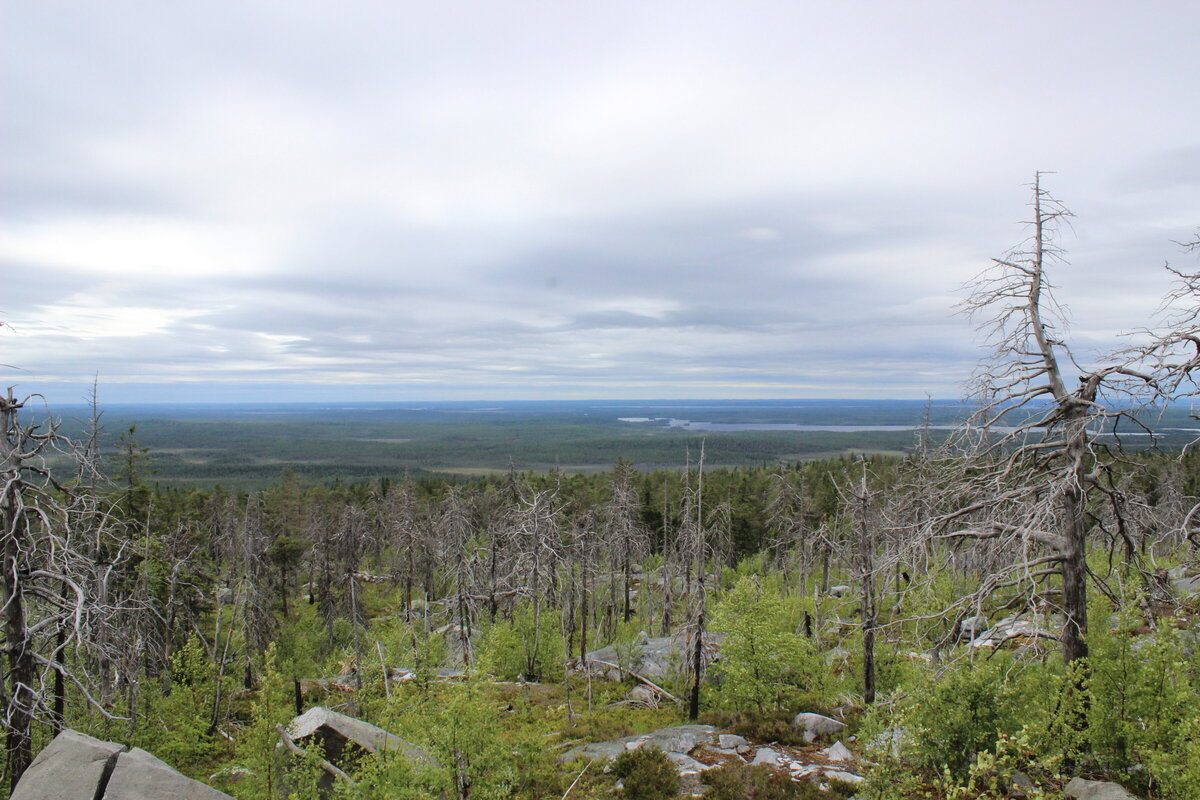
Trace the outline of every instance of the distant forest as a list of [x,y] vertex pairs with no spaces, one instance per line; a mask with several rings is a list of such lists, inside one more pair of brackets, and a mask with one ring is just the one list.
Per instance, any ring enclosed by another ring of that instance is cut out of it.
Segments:
[[[742,401],[695,400],[691,401],[614,401],[311,405],[303,404],[203,406],[115,406],[101,412],[102,452],[111,459],[124,447],[145,448],[142,471],[149,482],[165,486],[192,487],[261,488],[275,482],[285,470],[312,480],[362,481],[405,474],[482,475],[519,471],[598,472],[625,458],[641,471],[682,467],[705,445],[707,464],[714,467],[762,466],[856,454],[900,455],[911,450],[917,439],[916,427],[928,422],[934,443],[969,413],[971,407],[959,401],[836,400]],[[1143,416],[1154,437],[1126,422],[1124,447],[1135,451],[1154,446],[1167,451],[1177,450],[1195,439],[1198,423],[1184,406]],[[672,420],[720,426],[790,425],[859,428],[855,430],[696,430],[668,424]],[[90,424],[91,409],[79,406],[55,409],[67,434],[78,437]]]

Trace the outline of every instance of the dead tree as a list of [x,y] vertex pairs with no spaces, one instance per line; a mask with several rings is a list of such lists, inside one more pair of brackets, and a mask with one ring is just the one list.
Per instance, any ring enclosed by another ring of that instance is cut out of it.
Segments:
[[[1164,405],[1184,399],[1195,399],[1200,393],[1200,270],[1184,271],[1167,265],[1166,269],[1175,278],[1175,285],[1166,297],[1160,312],[1164,322],[1158,330],[1144,332],[1144,341],[1129,348],[1122,354],[1143,373],[1152,375],[1154,380],[1145,385],[1152,394],[1152,402]],[[1200,504],[1192,503],[1176,530],[1178,535],[1200,550]],[[1186,252],[1200,255],[1200,229],[1192,240],[1179,243]]]
[[441,549],[441,561],[454,584],[453,611],[464,667],[469,665],[471,654],[470,635],[472,627],[472,591],[475,584],[473,543],[474,525],[462,488],[452,485],[442,503],[437,526],[438,538]]
[[[605,533],[609,548],[614,557],[615,567],[621,572],[623,591],[622,620],[629,623],[633,613],[631,602],[632,566],[643,559],[649,550],[648,534],[638,519],[640,505],[633,481],[634,469],[631,463],[623,459],[617,461],[613,468],[609,500],[604,509]],[[614,574],[610,578],[614,589],[616,581]]]
[[703,491],[704,447],[703,440],[694,485],[692,481],[690,463],[685,471],[679,535],[682,551],[689,564],[689,571],[694,569],[695,573],[687,588],[687,615],[686,630],[688,635],[685,662],[691,681],[689,697],[689,719],[696,721],[699,715],[700,695],[705,663],[704,656],[704,638],[707,620],[707,603],[706,580],[709,551],[709,538],[704,514]]
[[[0,590],[5,678],[1,714],[6,736],[6,770],[13,787],[32,760],[32,727],[37,720],[53,726],[61,723],[64,687],[73,687],[86,702],[109,719],[111,715],[93,695],[87,673],[88,664],[106,663],[114,652],[99,653],[100,648],[120,641],[111,624],[125,603],[117,596],[100,603],[93,588],[107,580],[87,553],[98,545],[110,552],[112,564],[124,561],[126,542],[113,543],[103,514],[93,498],[69,491],[52,477],[44,459],[54,448],[69,451],[69,443],[58,435],[54,421],[25,424],[19,415],[28,400],[18,401],[10,390],[0,398]],[[74,525],[86,514],[94,525],[82,536]]]
[[538,680],[546,665],[540,663],[540,651],[542,631],[542,614],[548,592],[552,589],[561,554],[561,512],[556,489],[538,490],[529,489],[522,501],[516,517],[515,540],[519,567],[518,572],[522,577],[525,590],[531,601],[534,624],[525,643],[526,665],[526,678]]
[[875,582],[876,573],[875,550],[877,545],[874,535],[874,493],[869,484],[869,474],[865,460],[863,460],[860,480],[846,489],[846,500],[852,505],[855,532],[852,537],[855,566],[859,584],[860,608],[860,621],[862,634],[864,702],[869,705],[874,704],[876,692],[875,646],[877,630],[877,600]]
[[[963,308],[988,338],[993,351],[976,372],[974,390],[979,406],[969,422],[952,435],[952,469],[960,476],[948,489],[958,506],[936,518],[932,536],[940,542],[967,540],[993,543],[1005,552],[1003,562],[983,580],[977,596],[1019,586],[1043,586],[1052,576],[1060,579],[1055,605],[1064,618],[1061,636],[1063,658],[1069,665],[1087,657],[1087,576],[1086,553],[1090,525],[1088,505],[1109,490],[1100,479],[1110,451],[1097,445],[1097,434],[1129,415],[1125,410],[1108,408],[1104,389],[1118,387],[1118,379],[1147,384],[1151,377],[1130,367],[1127,360],[1091,368],[1078,367],[1064,337],[1066,328],[1049,281],[1050,268],[1063,257],[1055,239],[1058,228],[1071,214],[1042,187],[1040,172],[1032,184],[1032,217],[1028,241],[999,259],[975,280]],[[1071,381],[1067,368],[1079,368],[1078,380]],[[1055,596],[1043,590],[1042,599],[1049,602]]]
[[771,488],[765,511],[768,529],[773,533],[770,548],[776,566],[782,571],[785,585],[790,584],[791,568],[795,567],[800,583],[799,590],[802,595],[806,590],[804,582],[810,566],[811,546],[808,535],[808,510],[801,473],[781,465],[771,477]]

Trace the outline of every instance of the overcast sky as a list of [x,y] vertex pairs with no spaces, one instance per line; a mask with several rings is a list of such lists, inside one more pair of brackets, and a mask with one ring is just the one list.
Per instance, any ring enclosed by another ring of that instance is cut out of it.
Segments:
[[1149,319],[1167,285],[1162,263],[1198,266],[1176,246],[1200,225],[1200,3],[1179,2],[614,2],[121,2],[0,2],[0,321],[0,379],[72,403],[97,373],[103,401],[766,397],[954,397],[980,354],[971,327],[953,311],[963,283],[1024,236],[1028,183],[1035,169],[1078,216],[1063,242],[1072,263],[1055,277],[1081,350],[1104,348]]

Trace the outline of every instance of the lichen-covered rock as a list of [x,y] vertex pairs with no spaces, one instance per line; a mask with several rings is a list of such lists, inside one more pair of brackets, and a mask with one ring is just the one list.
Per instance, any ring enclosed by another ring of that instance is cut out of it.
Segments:
[[[611,645],[587,653],[588,670],[593,674],[616,680],[626,678],[628,673],[608,665],[618,665],[653,681],[660,681],[669,677],[690,655],[688,637],[680,634],[669,637],[650,638],[643,632],[634,643],[628,646]],[[703,636],[702,661],[706,666],[718,659],[720,642],[724,638],[723,634],[707,632]],[[578,660],[570,662],[574,668],[582,670],[583,664]]]
[[116,756],[125,749],[123,745],[100,740],[72,730],[65,730],[40,752],[27,769],[11,796],[11,800],[73,800],[84,797],[89,800],[96,796],[97,788],[115,763]]
[[657,747],[665,753],[679,753],[686,754],[700,744],[707,744],[716,742],[716,729],[710,725],[693,724],[669,727],[652,732],[644,737],[643,746],[648,745]]
[[103,741],[72,730],[65,730],[41,751],[24,774],[11,796],[11,800],[231,800],[230,796],[183,775],[149,753],[137,748],[127,752],[124,745]]
[[1028,642],[1040,639],[1055,641],[1060,639],[1058,634],[1041,625],[1037,620],[1016,616],[1004,619],[971,641],[971,647],[978,648],[988,647],[997,648],[1011,641],[1022,642]]
[[681,725],[661,729],[647,734],[628,736],[613,740],[586,744],[575,747],[559,756],[558,761],[565,763],[579,759],[607,762],[613,760],[626,751],[638,749],[645,746],[656,747],[669,757],[681,769],[693,769],[692,760],[674,759],[675,755],[686,756],[700,744],[711,745],[717,743],[716,730],[712,725]]
[[820,751],[821,755],[834,762],[843,762],[855,760],[854,754],[840,741],[834,743],[835,744]]
[[158,798],[176,800],[231,800],[230,796],[181,774],[153,755],[139,748],[135,748],[130,751],[119,754],[105,792],[102,796],[104,800],[153,800]]
[[989,627],[989,622],[986,617],[980,615],[976,615],[962,620],[959,626],[959,641],[971,641],[982,635]]
[[1065,796],[1074,800],[1137,800],[1137,798],[1118,784],[1110,782],[1092,781],[1081,778],[1073,778],[1065,788]]
[[846,727],[844,723],[819,714],[808,712],[797,714],[793,721],[793,726],[803,731],[803,735],[806,742],[811,742],[820,736],[840,733]]
[[851,784],[858,784],[864,780],[861,776],[849,772],[838,770],[822,769],[822,775],[827,780],[835,780]]
[[711,767],[702,763],[682,753],[675,752],[663,753],[670,762],[675,766],[677,771],[681,776],[700,773]]
[[718,734],[718,747],[725,749],[735,749],[748,745],[748,741],[742,736],[734,734]]
[[324,748],[325,757],[335,764],[339,763],[343,751],[349,743],[371,754],[377,754],[380,750],[401,751],[411,763],[437,767],[437,762],[426,751],[375,725],[321,706],[315,706],[292,720],[289,726],[289,736],[298,742],[310,738],[320,741]]
[[763,764],[774,767],[778,765],[782,755],[771,747],[759,747],[756,751],[754,757],[750,763],[753,765]]

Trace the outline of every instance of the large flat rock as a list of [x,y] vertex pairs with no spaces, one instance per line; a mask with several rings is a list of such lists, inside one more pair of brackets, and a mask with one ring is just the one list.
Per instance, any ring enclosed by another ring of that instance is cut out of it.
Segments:
[[289,736],[298,741],[321,734],[335,736],[352,743],[369,753],[376,754],[382,750],[403,752],[407,760],[415,764],[437,767],[437,761],[424,750],[392,733],[370,723],[317,705],[291,721],[289,728]]
[[124,745],[103,741],[72,730],[65,730],[40,752],[26,771],[11,796],[11,800],[234,800],[228,795],[185,776],[144,750],[138,749],[127,751]]
[[[710,725],[689,724],[660,729],[647,734],[626,736],[613,740],[586,744],[575,747],[559,756],[558,761],[565,763],[578,759],[605,761],[613,760],[626,751],[638,749],[642,747],[656,747],[669,756],[675,754],[687,756],[699,744],[715,744],[717,740],[716,728]],[[676,760],[677,766],[683,762]]]
[[40,752],[23,775],[10,800],[93,800],[106,772],[115,762],[117,755],[125,749],[123,745],[105,741],[71,730],[65,730]]
[[1073,778],[1065,788],[1065,796],[1074,800],[1137,800],[1137,798],[1118,784],[1110,782],[1092,781],[1081,778]]
[[102,797],[106,800],[150,800],[154,798],[177,800],[233,800],[230,796],[181,774],[155,756],[139,748],[135,748],[130,751],[119,754],[106,790]]

